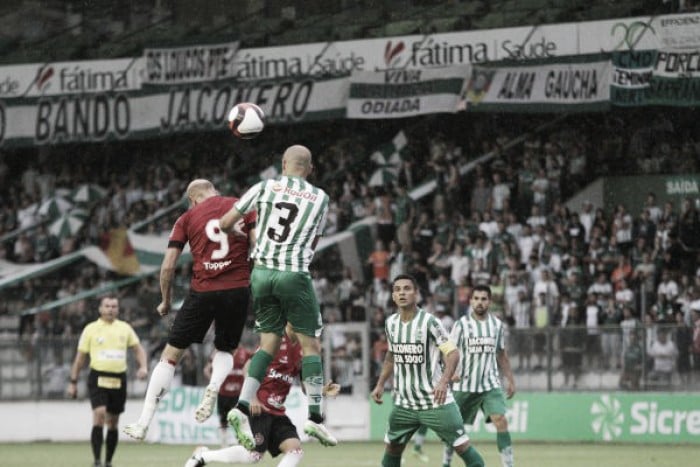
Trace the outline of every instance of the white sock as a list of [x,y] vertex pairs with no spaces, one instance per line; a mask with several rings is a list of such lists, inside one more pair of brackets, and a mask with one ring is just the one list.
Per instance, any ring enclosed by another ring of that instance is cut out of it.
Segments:
[[254,378],[249,376],[246,376],[240,393],[239,400],[248,403],[251,401],[256,394],[261,384],[261,382]]
[[154,368],[148,385],[145,397],[144,404],[141,414],[138,421],[140,425],[148,427],[155,413],[159,401],[168,391],[174,376],[175,370],[175,365],[168,361],[161,360]]
[[220,435],[221,447],[223,448],[228,446],[229,444],[227,438],[228,438],[227,433],[227,428],[225,427],[220,427],[219,429]]
[[453,448],[449,446],[445,446],[444,448],[443,455],[443,465],[450,465],[453,456],[454,450]]
[[227,463],[231,464],[235,463],[242,464],[251,464],[259,461],[261,455],[255,451],[249,451],[241,446],[232,446],[227,448],[216,450],[211,450],[202,452],[201,457],[206,463],[215,462]]
[[504,467],[513,467],[514,465],[514,459],[512,446],[508,446],[501,451],[500,454],[502,465]]
[[413,438],[415,448],[421,450],[424,443],[425,437],[424,435],[416,434],[415,434]]
[[296,467],[300,462],[303,456],[303,449],[296,449],[286,453],[281,460],[277,467]]
[[212,359],[212,370],[209,385],[215,387],[217,391],[233,367],[233,355],[229,352],[224,352],[216,350]]

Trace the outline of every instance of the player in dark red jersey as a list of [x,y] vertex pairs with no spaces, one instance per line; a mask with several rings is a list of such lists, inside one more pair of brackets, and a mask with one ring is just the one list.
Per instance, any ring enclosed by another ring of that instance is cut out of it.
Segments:
[[196,420],[201,423],[211,416],[219,388],[233,365],[232,351],[238,346],[248,311],[250,269],[248,260],[249,246],[254,243],[256,215],[247,216],[237,226],[236,233],[228,234],[220,230],[218,219],[232,207],[238,198],[220,196],[210,181],[198,178],[190,183],[186,192],[191,208],[178,218],[170,234],[168,246],[161,266],[160,281],[162,300],[156,309],[161,316],[167,315],[171,307],[171,285],[177,262],[185,246],[189,243],[193,263],[192,270],[191,290],[175,319],[159,363],[154,368],[148,386],[142,411],[138,421],[125,427],[124,432],[133,438],[143,440],[159,401],[169,388],[173,378],[176,365],[180,360],[184,351],[193,343],[201,343],[211,324],[215,323],[215,352],[213,356],[211,377],[201,402],[195,413]]
[[[252,357],[253,353],[243,346],[239,346],[233,353],[233,367],[219,388],[217,399],[217,410],[220,420],[220,430],[222,447],[228,445],[226,433],[228,425],[227,415],[230,410],[235,407],[238,400],[245,376],[244,368],[248,360]],[[211,374],[212,361],[211,357],[203,371],[205,377],[209,378]]]
[[[284,454],[278,466],[293,467],[298,465],[303,455],[301,444],[296,428],[286,414],[284,403],[294,381],[301,374],[302,356],[301,346],[291,326],[287,324],[279,350],[267,369],[267,373],[250,405],[250,422],[256,445],[254,451],[248,451],[242,446],[238,445],[216,450],[209,450],[204,447],[197,448],[184,467],[201,467],[211,462],[248,464],[258,462],[267,450],[273,457]],[[324,396],[336,396],[340,388],[338,384],[330,383],[323,388]]]

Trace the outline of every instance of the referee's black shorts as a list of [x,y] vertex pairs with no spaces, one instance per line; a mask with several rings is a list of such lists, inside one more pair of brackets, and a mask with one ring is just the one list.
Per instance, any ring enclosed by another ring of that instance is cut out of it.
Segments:
[[124,410],[127,392],[127,382],[126,373],[118,373],[104,372],[91,369],[88,376],[88,392],[92,409],[103,406],[105,406],[108,413],[113,414],[121,414]]
[[246,321],[250,300],[250,294],[248,286],[240,288],[208,292],[201,292],[191,291],[176,316],[171,329],[168,343],[176,348],[183,349],[187,348],[193,343],[201,343],[213,321],[215,325],[215,336],[214,345],[217,350],[229,352],[237,347]]
[[299,439],[295,425],[292,422],[286,415],[273,415],[263,412],[262,414],[249,417],[251,428],[256,444],[255,450],[260,453],[269,452],[272,457],[278,456],[281,452],[279,448],[282,442],[288,439]]

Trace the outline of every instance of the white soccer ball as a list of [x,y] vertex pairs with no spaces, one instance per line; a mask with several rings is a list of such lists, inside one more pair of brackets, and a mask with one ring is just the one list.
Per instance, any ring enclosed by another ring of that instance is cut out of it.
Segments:
[[232,107],[227,118],[229,127],[233,134],[238,137],[244,139],[249,139],[254,138],[260,134],[264,128],[265,124],[264,120],[265,116],[261,108],[255,104],[251,103],[238,103]]

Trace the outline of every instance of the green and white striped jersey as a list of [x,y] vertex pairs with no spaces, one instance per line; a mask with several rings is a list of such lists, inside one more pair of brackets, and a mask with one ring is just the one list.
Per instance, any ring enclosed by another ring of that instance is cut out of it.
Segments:
[[451,388],[455,391],[480,393],[501,387],[501,383],[497,361],[497,353],[505,348],[504,326],[502,321],[490,313],[487,313],[487,317],[483,322],[475,318],[470,314],[460,318],[452,328],[451,339],[457,346],[460,352],[460,362],[456,373],[461,379],[453,384]]
[[[436,317],[419,308],[414,318],[409,322],[403,323],[398,312],[390,316],[386,321],[385,328],[388,344],[388,350],[392,352],[394,360],[393,369],[393,398],[396,405],[407,409],[422,410],[434,408],[440,406],[435,404],[433,392],[435,386],[442,376],[442,366],[440,346],[449,340],[449,336],[440,322]],[[448,387],[448,393],[445,403],[453,402],[454,398]]]
[[282,176],[277,178],[259,182],[248,190],[235,204],[236,209],[243,214],[257,209],[257,239],[251,256],[257,264],[271,269],[295,272],[307,272],[314,254],[312,246],[316,236],[321,235],[325,226],[329,202],[329,197],[324,191],[300,177]]

